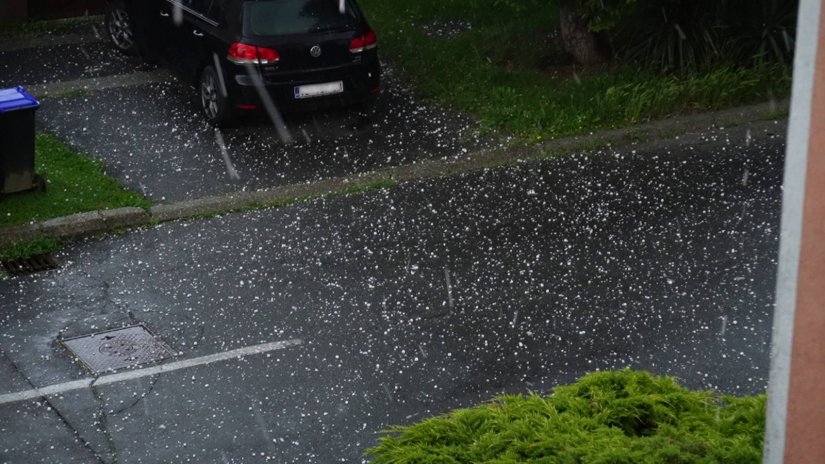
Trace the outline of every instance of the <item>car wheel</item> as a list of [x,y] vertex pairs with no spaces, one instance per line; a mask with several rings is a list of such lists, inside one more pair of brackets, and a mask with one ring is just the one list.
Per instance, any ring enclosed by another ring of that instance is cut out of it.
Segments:
[[219,79],[215,69],[211,66],[206,66],[201,73],[199,81],[199,89],[201,109],[208,122],[216,126],[226,125],[230,120],[232,115],[230,109],[228,100],[221,89]]
[[134,35],[134,26],[127,11],[123,0],[114,0],[109,2],[106,9],[105,18],[106,31],[110,40],[115,47],[124,54],[133,55],[137,53],[137,48]]

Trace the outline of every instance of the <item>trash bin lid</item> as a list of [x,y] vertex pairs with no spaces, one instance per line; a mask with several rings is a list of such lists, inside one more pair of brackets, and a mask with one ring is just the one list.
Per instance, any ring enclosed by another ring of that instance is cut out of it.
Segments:
[[23,87],[19,86],[15,88],[0,89],[0,114],[11,111],[33,108],[37,108],[41,105],[34,97],[26,92]]

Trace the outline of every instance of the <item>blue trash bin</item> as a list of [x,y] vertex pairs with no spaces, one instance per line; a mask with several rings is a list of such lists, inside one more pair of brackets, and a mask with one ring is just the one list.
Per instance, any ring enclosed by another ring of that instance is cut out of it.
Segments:
[[14,88],[0,89],[0,193],[14,193],[36,188],[45,189],[45,184],[42,178],[34,173],[35,141],[35,111],[39,108],[40,104],[36,99],[25,91],[21,86]]

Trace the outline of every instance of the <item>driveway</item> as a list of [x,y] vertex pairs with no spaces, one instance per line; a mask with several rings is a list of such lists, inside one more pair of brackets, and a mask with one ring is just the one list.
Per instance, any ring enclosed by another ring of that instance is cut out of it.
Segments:
[[[6,355],[0,385],[0,462],[28,462],[33,448],[41,462],[94,462],[303,463],[358,462],[382,429],[485,400],[503,392],[543,392],[592,370],[631,367],[677,376],[688,386],[738,394],[762,393],[766,389],[779,226],[784,127],[762,124],[760,131],[740,128],[664,145],[655,150],[575,156],[435,180],[406,183],[394,188],[280,208],[163,225],[74,244],[58,254],[61,270],[0,282],[0,350]],[[177,355],[160,363],[102,376],[89,388],[92,377],[55,340],[142,323],[167,343]],[[33,387],[52,387],[47,398],[25,396]]]
[[496,138],[486,135],[472,119],[415,99],[391,67],[384,66],[382,92],[375,107],[366,112],[350,108],[283,115],[293,143],[285,144],[265,113],[251,114],[232,127],[219,132],[205,123],[196,108],[194,88],[160,69],[142,64],[138,59],[121,56],[98,37],[102,26],[92,24],[70,35],[41,40],[34,48],[0,47],[0,86],[23,84],[46,96],[37,115],[37,128],[53,134],[77,150],[106,162],[106,173],[155,202],[181,200],[243,190],[253,190],[369,171],[387,165],[404,165],[425,159],[454,157],[472,151],[498,146]]

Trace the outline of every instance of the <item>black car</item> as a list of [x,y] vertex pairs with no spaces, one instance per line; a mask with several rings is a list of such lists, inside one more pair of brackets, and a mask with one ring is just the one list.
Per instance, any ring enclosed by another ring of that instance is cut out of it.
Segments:
[[120,51],[159,60],[191,81],[198,90],[200,105],[207,120],[216,125],[224,123],[239,111],[269,106],[272,101],[276,106],[367,103],[379,92],[380,71],[376,37],[354,0],[110,0],[106,13],[107,31],[112,42]]

